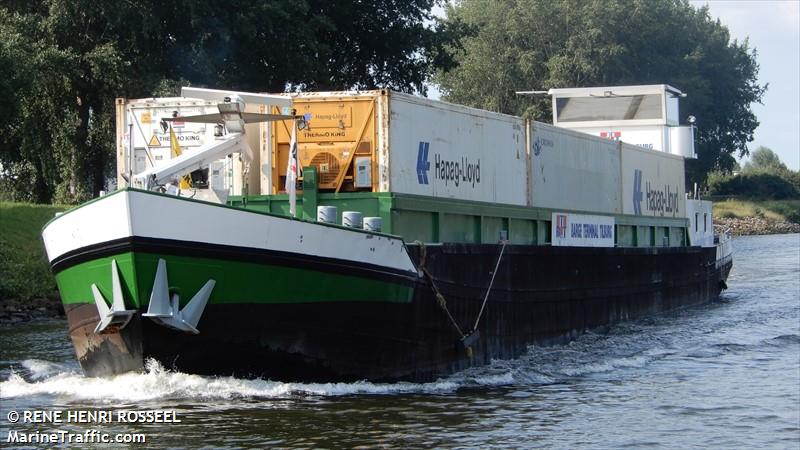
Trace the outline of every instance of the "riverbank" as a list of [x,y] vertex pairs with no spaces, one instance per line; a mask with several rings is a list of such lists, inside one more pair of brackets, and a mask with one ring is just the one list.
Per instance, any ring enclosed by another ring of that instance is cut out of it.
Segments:
[[7,202],[0,202],[0,324],[11,324],[42,317],[55,317],[64,315],[54,278],[49,268],[40,236],[43,225],[59,212],[64,211],[68,207],[59,205],[41,205]]
[[8,299],[0,300],[0,326],[9,325],[41,318],[65,317],[65,313],[59,297],[56,297],[38,298],[23,301],[16,299]]
[[729,230],[731,234],[736,236],[781,234],[792,233],[800,233],[800,200],[796,199],[782,200],[762,200],[729,199],[714,201],[713,217],[715,225],[722,230]]
[[731,235],[738,236],[761,235],[800,233],[800,224],[757,217],[745,217],[743,218],[715,218],[714,222],[718,229],[729,231]]

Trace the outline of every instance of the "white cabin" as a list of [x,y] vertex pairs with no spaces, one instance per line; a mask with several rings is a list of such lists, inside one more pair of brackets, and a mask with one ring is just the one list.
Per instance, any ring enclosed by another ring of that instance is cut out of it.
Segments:
[[553,124],[559,127],[572,129],[590,134],[688,158],[696,158],[694,146],[694,128],[692,124],[683,126],[679,122],[679,98],[687,96],[679,90],[667,84],[650,85],[552,89],[548,91],[553,103]]

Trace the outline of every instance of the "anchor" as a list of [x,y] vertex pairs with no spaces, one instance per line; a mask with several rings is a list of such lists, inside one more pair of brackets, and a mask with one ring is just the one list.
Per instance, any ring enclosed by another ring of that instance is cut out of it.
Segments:
[[113,327],[106,332],[113,332],[124,328],[135,314],[136,310],[125,310],[124,299],[122,292],[116,260],[112,260],[111,268],[112,272],[112,301],[111,308],[107,305],[106,301],[96,284],[92,284],[91,287],[100,318],[100,321],[94,330],[95,334],[102,334],[109,326]]
[[179,309],[179,296],[174,293],[170,299],[167,277],[166,261],[159,259],[155,278],[147,313],[142,316],[148,317],[159,324],[175,330],[197,335],[200,331],[196,328],[215,285],[215,280],[211,279],[197,292],[183,309]]

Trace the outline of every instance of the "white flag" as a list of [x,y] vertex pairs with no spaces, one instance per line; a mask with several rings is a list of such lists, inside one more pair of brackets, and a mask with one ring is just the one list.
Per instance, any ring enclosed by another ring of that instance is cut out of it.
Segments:
[[297,146],[296,133],[296,121],[292,119],[292,129],[286,176],[285,189],[289,196],[290,213],[292,217],[296,217],[296,183],[298,176]]

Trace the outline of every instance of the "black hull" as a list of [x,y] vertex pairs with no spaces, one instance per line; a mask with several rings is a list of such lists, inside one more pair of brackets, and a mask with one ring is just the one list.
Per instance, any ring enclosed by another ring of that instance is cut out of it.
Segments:
[[146,358],[154,358],[167,368],[198,374],[253,376],[292,381],[345,381],[363,379],[378,381],[428,381],[471,366],[487,364],[491,359],[508,359],[520,356],[530,344],[545,345],[567,341],[592,328],[710,301],[718,297],[730,270],[732,261],[715,262],[715,249],[687,248],[580,248],[537,246],[507,246],[478,329],[480,336],[471,346],[471,356],[460,341],[461,335],[473,327],[501,248],[497,245],[446,244],[421,248],[409,246],[410,253],[432,276],[459,328],[453,325],[441,307],[427,278],[416,286],[414,300],[408,304],[352,302],[261,305],[208,305],[199,324],[200,336],[188,335],[166,328],[138,315],[121,331],[97,336],[92,333],[99,317],[92,304],[66,309],[72,336],[84,371],[91,376],[104,376],[142,368]]

